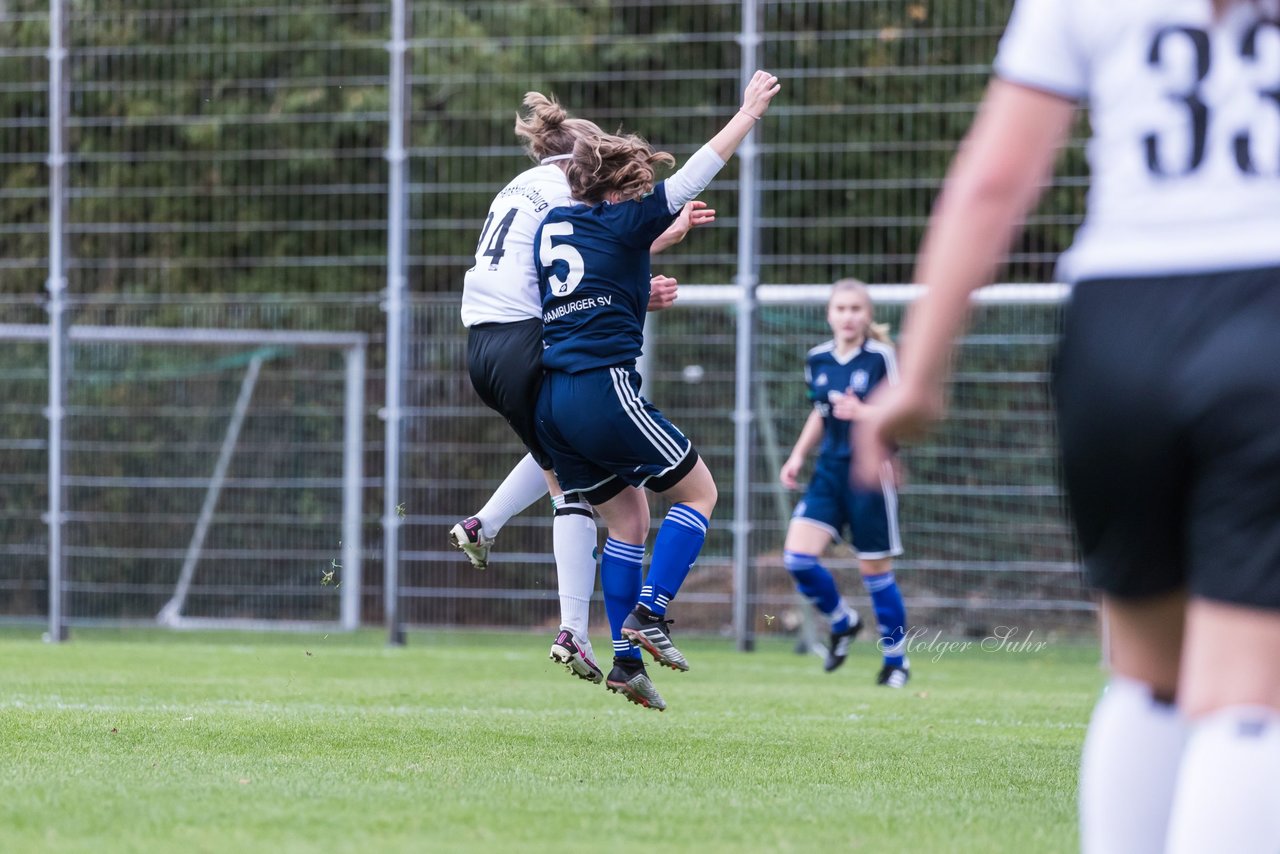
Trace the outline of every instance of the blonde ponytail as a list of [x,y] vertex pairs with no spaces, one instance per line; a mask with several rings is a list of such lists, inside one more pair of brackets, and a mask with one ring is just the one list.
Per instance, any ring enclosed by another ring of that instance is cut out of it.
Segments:
[[529,92],[524,95],[523,105],[525,114],[517,114],[514,130],[516,135],[524,140],[526,151],[532,159],[539,162],[548,157],[572,153],[576,140],[602,135],[603,131],[594,123],[586,120],[572,117],[557,101],[538,92]]

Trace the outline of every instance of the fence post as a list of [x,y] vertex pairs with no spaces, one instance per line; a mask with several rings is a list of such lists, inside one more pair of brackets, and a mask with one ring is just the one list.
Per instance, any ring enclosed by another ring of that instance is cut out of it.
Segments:
[[345,381],[344,441],[343,462],[342,581],[343,585],[340,609],[340,622],[343,629],[354,630],[360,627],[363,583],[362,558],[363,554],[364,438],[366,355],[366,347],[362,344],[344,349]]
[[63,536],[64,499],[63,478],[65,458],[63,436],[65,407],[67,339],[64,313],[66,287],[64,234],[67,164],[64,135],[66,108],[65,62],[66,58],[63,0],[53,0],[50,5],[49,80],[49,154],[47,160],[49,172],[49,275],[47,280],[49,328],[48,355],[49,359],[48,456],[49,492],[47,521],[49,541],[48,642],[57,643],[67,638],[63,605],[64,569]]
[[388,163],[388,242],[386,311],[387,315],[385,421],[384,503],[383,517],[384,547],[383,551],[385,620],[390,645],[404,645],[405,639],[400,610],[400,530],[402,522],[399,481],[401,459],[403,370],[406,349],[405,330],[406,253],[405,246],[406,160],[404,115],[406,103],[406,0],[392,0],[392,29],[387,47],[389,58],[389,138],[385,158]]
[[[736,284],[739,292],[737,302],[734,432],[733,583],[733,626],[737,649],[744,652],[754,649],[754,581],[750,550],[751,519],[752,429],[752,381],[755,313],[759,280],[757,255],[759,219],[758,152],[753,129],[739,150],[739,218]],[[742,5],[741,58],[740,86],[745,87],[756,69],[759,41],[756,0],[744,0]]]

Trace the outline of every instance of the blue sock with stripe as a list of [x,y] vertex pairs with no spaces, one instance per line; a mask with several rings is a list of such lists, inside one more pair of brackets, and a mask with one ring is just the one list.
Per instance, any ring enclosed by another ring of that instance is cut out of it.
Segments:
[[621,630],[623,623],[634,607],[640,595],[644,546],[625,543],[608,537],[605,543],[601,559],[601,582],[606,612],[610,626],[613,651],[616,658],[641,659],[640,649],[621,637]]
[[687,576],[705,541],[708,520],[696,511],[684,504],[675,504],[670,509],[657,534],[649,571],[638,600],[657,616],[664,616],[670,600],[674,598]]
[[903,666],[905,651],[905,634],[906,614],[904,601],[895,579],[894,573],[890,571],[879,575],[863,576],[863,581],[871,597],[881,638],[880,645],[884,655],[884,663],[896,666]]
[[833,576],[819,561],[818,556],[800,553],[784,551],[784,565],[794,579],[798,591],[808,599],[819,611],[828,617],[833,632],[844,632],[850,628],[852,614],[841,598]]

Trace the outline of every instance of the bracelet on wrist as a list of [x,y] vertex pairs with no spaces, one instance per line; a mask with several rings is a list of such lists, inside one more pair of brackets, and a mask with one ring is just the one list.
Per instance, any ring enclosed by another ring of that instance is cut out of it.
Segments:
[[738,112],[746,115],[758,122],[762,119],[762,116],[757,116],[751,113],[744,109],[739,108]]

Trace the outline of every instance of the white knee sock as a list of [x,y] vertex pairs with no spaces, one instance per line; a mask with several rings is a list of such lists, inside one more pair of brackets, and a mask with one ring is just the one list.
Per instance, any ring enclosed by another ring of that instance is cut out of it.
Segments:
[[1154,700],[1148,685],[1118,676],[1113,677],[1096,706],[1090,722],[1083,751],[1080,786],[1080,817],[1081,847],[1084,854],[1160,854],[1163,850],[1178,766],[1188,732],[1187,725],[1174,706]]
[[590,506],[571,493],[569,502],[562,497],[554,500],[556,508],[553,523],[553,547],[556,563],[561,612],[561,627],[573,631],[583,642],[587,641],[590,600],[594,591],[596,576],[597,527]]
[[1179,773],[1169,836],[1169,854],[1195,854],[1212,851],[1240,853],[1280,851],[1280,712],[1271,708],[1242,706],[1224,709],[1194,723]]
[[530,455],[526,454],[507,476],[483,507],[475,515],[481,522],[485,535],[492,538],[514,516],[548,493],[547,484],[542,470]]

